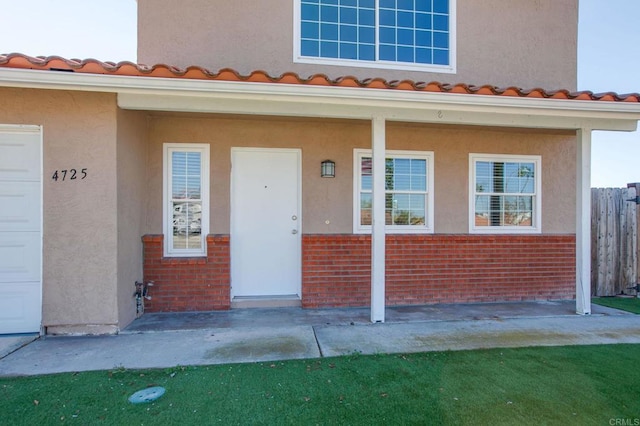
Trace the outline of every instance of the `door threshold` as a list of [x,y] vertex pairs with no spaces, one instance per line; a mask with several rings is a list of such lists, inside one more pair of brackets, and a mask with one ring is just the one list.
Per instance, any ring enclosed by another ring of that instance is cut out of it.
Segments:
[[292,307],[301,307],[301,299],[296,295],[277,295],[275,296],[237,296],[232,299],[231,304],[231,309],[256,308],[269,308]]

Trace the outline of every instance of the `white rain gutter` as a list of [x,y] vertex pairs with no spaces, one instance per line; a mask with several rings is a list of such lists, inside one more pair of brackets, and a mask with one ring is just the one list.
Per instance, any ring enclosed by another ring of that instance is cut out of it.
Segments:
[[382,116],[388,121],[404,121],[449,124],[565,129],[581,129],[634,131],[640,118],[640,103],[566,100],[485,95],[446,93],[296,84],[240,82],[94,74],[6,68],[0,68],[0,86],[114,93],[118,94],[118,106],[124,109],[156,111],[170,111],[359,119],[369,119]]

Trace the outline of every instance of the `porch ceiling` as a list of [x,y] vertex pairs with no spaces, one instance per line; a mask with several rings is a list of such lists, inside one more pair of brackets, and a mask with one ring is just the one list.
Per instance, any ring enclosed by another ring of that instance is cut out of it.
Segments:
[[[335,90],[308,91],[294,85],[291,93],[264,93],[262,86],[251,92],[211,92],[195,95],[188,93],[157,93],[151,94],[118,92],[118,106],[123,109],[157,111],[190,112],[346,119],[370,120],[375,117],[391,121],[439,124],[554,129],[580,129],[634,131],[640,118],[640,104],[624,110],[610,108],[597,110],[576,108],[576,103],[589,103],[589,101],[560,101],[548,99],[524,102],[520,99],[512,103],[507,99],[496,99],[492,96],[447,94],[426,94],[402,93],[401,97],[382,89],[365,90],[339,88]],[[572,105],[560,105],[568,102]]]

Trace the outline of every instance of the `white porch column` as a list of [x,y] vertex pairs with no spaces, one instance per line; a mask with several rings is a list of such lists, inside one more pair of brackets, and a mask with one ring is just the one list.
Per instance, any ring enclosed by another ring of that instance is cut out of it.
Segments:
[[372,178],[373,182],[372,189],[372,242],[371,277],[371,322],[385,322],[385,316],[385,152],[386,148],[385,119],[381,117],[373,117],[372,122]]
[[577,150],[576,203],[576,313],[582,315],[589,315],[591,311],[591,198],[591,129],[580,129],[577,133]]

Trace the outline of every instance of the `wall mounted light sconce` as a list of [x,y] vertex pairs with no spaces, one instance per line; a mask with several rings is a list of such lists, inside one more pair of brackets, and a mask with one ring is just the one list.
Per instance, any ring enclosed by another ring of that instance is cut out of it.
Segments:
[[330,160],[324,160],[321,164],[321,177],[326,178],[334,178],[335,176],[335,162]]

